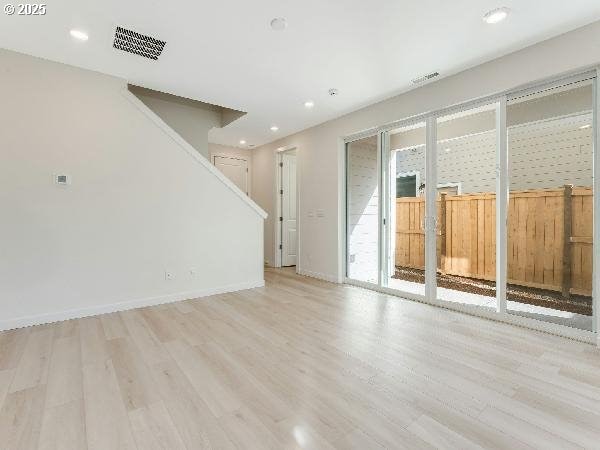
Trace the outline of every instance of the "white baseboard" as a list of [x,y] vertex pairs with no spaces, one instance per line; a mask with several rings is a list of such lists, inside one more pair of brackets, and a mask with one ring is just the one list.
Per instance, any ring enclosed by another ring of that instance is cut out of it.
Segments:
[[330,282],[339,284],[340,282],[337,276],[322,273],[310,271],[304,269],[298,268],[297,271],[298,274],[310,277],[319,279]]
[[50,313],[19,317],[0,321],[0,331],[8,330],[30,326],[50,323],[116,312],[138,308],[193,299],[219,294],[261,287],[265,285],[264,279],[255,281],[204,289],[205,290],[178,293],[146,298],[129,300],[83,308],[73,309]]

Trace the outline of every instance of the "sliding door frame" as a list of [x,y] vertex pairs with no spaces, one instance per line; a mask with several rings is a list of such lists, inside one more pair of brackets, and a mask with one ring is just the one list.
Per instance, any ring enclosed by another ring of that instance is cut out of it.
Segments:
[[344,179],[342,192],[344,209],[343,214],[343,254],[342,265],[343,275],[342,279],[343,283],[376,290],[381,286],[382,280],[382,265],[381,261],[382,257],[381,246],[382,228],[380,223],[378,230],[378,243],[377,247],[378,255],[378,266],[377,271],[378,275],[376,283],[354,279],[348,277],[348,262],[349,254],[348,247],[349,243],[348,239],[350,224],[348,219],[349,203],[348,176],[349,172],[348,167],[349,162],[348,157],[349,144],[359,141],[363,139],[377,136],[377,170],[379,199],[378,200],[378,210],[379,218],[381,218],[381,185],[382,181],[381,166],[381,133],[374,129],[369,129],[351,136],[343,139],[344,169],[343,175]]
[[391,194],[391,190],[389,181],[391,176],[389,151],[384,150],[390,148],[390,140],[389,133],[378,132],[378,159],[380,163],[379,178],[379,184],[380,202],[379,200],[380,222],[379,251],[380,259],[379,269],[378,273],[379,277],[379,286],[385,285],[390,272],[393,268],[391,267],[392,247],[386,243],[391,242],[393,229],[392,224],[396,221],[391,219],[392,215],[391,210],[389,199]]
[[437,237],[436,232],[438,219],[437,212],[437,115],[432,115],[427,118],[426,125],[425,171],[425,221],[424,225],[425,233],[425,296],[428,302],[438,303],[437,292]]
[[[347,240],[348,226],[344,238],[344,282],[350,284],[498,321],[512,324],[595,344],[600,346],[600,314],[598,314],[600,289],[600,171],[600,96],[598,92],[598,80],[600,76],[600,66],[537,82],[499,93],[438,110],[416,115],[352,135],[344,139],[346,158],[348,143],[364,138],[377,135],[378,147],[379,231],[379,263],[377,284],[347,278]],[[507,313],[506,297],[508,232],[507,227],[509,190],[507,122],[507,101],[591,78],[593,89],[593,195],[593,283],[592,287],[593,309],[593,332]],[[492,104],[496,106],[496,310],[444,301],[437,296],[437,252],[436,248],[437,202],[437,118]],[[390,267],[391,255],[392,224],[396,221],[391,218],[390,197],[390,131],[424,122],[426,123],[426,133],[425,234],[425,295],[400,291],[387,287],[387,279],[394,268]],[[343,194],[346,200],[345,222],[347,220],[347,179]]]
[[593,200],[593,258],[592,262],[593,266],[592,276],[593,330],[596,334],[596,345],[600,348],[600,313],[598,310],[600,306],[600,301],[597,299],[600,294],[600,144],[600,96],[598,90],[598,84],[600,77],[600,68],[596,68],[595,73],[596,77],[593,81],[593,110],[592,115],[593,137]]
[[507,251],[508,233],[507,228],[509,197],[508,175],[508,147],[507,124],[507,101],[506,96],[502,96],[498,101],[496,105],[496,130],[497,136],[496,159],[496,278],[496,309],[499,314],[507,314],[507,278],[508,260]]

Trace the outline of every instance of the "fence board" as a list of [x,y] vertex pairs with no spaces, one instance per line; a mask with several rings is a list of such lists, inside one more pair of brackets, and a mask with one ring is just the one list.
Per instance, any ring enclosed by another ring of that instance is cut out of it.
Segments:
[[[571,235],[565,239],[565,188],[518,191],[511,191],[509,196],[507,229],[508,237],[508,279],[511,284],[561,291],[565,285],[568,292],[591,296],[592,274],[592,215],[593,197],[591,188],[573,187],[571,193]],[[455,195],[445,194],[439,198],[437,208],[440,221],[438,228],[437,259],[439,270],[444,273],[487,280],[495,280],[496,245],[495,240],[495,193],[483,193],[479,194]],[[424,221],[425,203],[423,197],[396,198],[396,266],[424,269]],[[563,261],[568,264],[567,277],[563,279]],[[565,259],[565,251],[569,251],[569,255]]]

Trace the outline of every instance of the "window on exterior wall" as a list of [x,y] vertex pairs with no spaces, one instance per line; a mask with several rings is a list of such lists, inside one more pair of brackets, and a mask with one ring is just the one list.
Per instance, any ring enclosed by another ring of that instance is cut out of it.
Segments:
[[399,174],[396,179],[396,198],[407,197],[417,197],[417,174],[409,175],[403,175]]

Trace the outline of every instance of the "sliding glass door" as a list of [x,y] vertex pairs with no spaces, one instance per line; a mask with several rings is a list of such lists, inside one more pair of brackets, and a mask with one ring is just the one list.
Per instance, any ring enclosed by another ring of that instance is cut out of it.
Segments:
[[515,96],[508,102],[507,115],[509,164],[508,251],[507,309],[509,313],[586,330],[592,330],[593,303],[592,298],[593,263],[593,159],[594,155],[593,134],[593,79],[577,81]]
[[384,249],[387,256],[384,283],[387,287],[406,293],[425,295],[425,185],[426,125],[424,121],[392,130],[385,135],[384,144],[384,160],[387,170],[383,172],[387,188],[385,202],[387,207],[386,238],[387,244]]
[[346,147],[346,277],[399,295],[545,330],[552,330],[569,336],[596,331],[594,297],[600,286],[594,271],[600,256],[593,242],[600,236],[597,200],[594,193],[600,171],[600,159],[594,150],[596,145],[596,77],[594,73],[530,89],[496,96],[441,111],[431,112],[384,127],[372,136],[350,141]]
[[492,103],[442,116],[437,119],[437,183],[435,187],[437,206],[436,246],[437,252],[437,297],[440,301],[496,309],[496,155],[497,151],[496,104]]
[[379,263],[379,196],[379,156],[378,141],[375,135],[346,144],[346,202],[347,216],[346,220],[347,228],[346,251],[347,257],[346,276],[351,279],[369,283],[378,283]]

